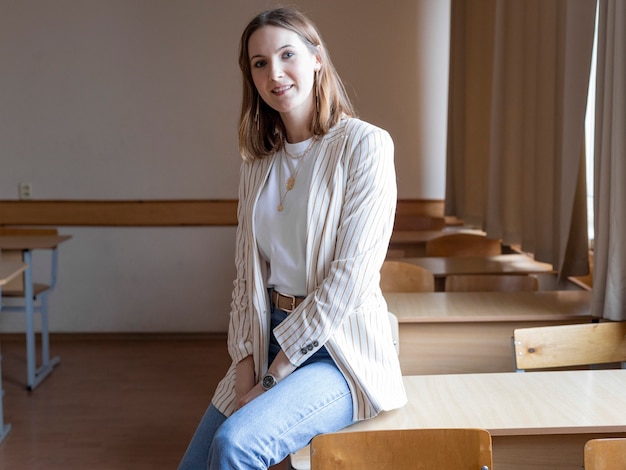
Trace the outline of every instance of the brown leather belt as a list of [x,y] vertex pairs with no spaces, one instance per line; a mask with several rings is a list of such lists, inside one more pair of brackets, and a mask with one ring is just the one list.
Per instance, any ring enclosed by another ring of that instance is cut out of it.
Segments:
[[291,313],[297,306],[301,304],[304,299],[303,297],[298,297],[290,295],[284,294],[278,292],[273,290],[271,294],[271,299],[273,303],[277,308],[286,312]]

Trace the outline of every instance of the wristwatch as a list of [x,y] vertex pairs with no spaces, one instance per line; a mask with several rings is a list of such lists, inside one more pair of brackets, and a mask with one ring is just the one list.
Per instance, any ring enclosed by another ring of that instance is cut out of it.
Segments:
[[262,378],[261,385],[264,390],[268,390],[275,386],[278,383],[275,377],[271,374],[268,373]]

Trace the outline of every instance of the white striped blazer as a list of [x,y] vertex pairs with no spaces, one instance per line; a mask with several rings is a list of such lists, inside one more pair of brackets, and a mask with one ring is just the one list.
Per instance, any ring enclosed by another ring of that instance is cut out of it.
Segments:
[[[386,304],[379,286],[379,272],[386,254],[393,226],[397,196],[393,141],[386,131],[354,118],[344,118],[322,138],[314,165],[307,207],[307,228],[306,265],[307,297],[273,332],[290,361],[297,367],[324,345],[346,378],[353,396],[354,421],[369,418],[382,411],[404,406],[406,400],[397,353],[392,342]],[[253,355],[257,380],[266,372],[268,358],[270,305],[266,285],[267,266],[259,254],[254,231],[254,211],[261,191],[267,179],[273,156],[242,164],[240,184],[235,258],[237,274],[233,289],[228,337],[228,349],[233,362],[213,396],[213,404],[228,416],[235,408],[235,365],[249,355]]]

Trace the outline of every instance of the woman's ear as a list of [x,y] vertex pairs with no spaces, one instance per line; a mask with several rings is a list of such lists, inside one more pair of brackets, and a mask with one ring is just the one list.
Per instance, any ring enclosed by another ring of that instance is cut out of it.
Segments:
[[315,68],[315,72],[319,72],[320,71],[322,67],[321,52],[321,45],[316,45],[318,52],[315,56],[316,60]]

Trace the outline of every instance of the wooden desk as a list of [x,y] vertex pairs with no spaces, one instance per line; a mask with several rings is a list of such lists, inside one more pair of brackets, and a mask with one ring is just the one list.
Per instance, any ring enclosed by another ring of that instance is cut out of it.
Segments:
[[[25,263],[14,262],[6,263],[2,263],[0,260],[0,310],[2,310],[2,286],[23,272],[24,272],[27,266]],[[1,355],[0,357],[0,443],[6,436],[12,427],[9,423],[4,423],[3,406],[2,370],[1,369]]]
[[21,251],[26,268],[24,272],[24,308],[18,307],[7,307],[6,311],[24,311],[26,315],[27,377],[27,389],[32,390],[51,373],[53,369],[61,360],[57,357],[49,358],[49,343],[47,322],[42,321],[41,342],[41,351],[42,361],[41,366],[37,369],[36,356],[36,349],[34,323],[34,314],[36,310],[34,302],[34,285],[32,277],[32,251],[40,249],[52,250],[50,291],[55,287],[58,255],[57,249],[59,244],[70,239],[70,235],[0,235],[0,250],[13,251]]
[[406,262],[418,265],[432,272],[435,277],[436,289],[439,292],[444,290],[446,276],[456,274],[524,274],[547,273],[553,272],[553,267],[549,264],[536,261],[526,255],[520,254],[504,254],[502,255],[487,257],[415,257],[402,259]]
[[427,241],[440,236],[446,233],[440,230],[416,230],[414,231],[394,231],[391,237],[389,247],[390,250],[400,250],[404,253],[403,257],[418,257],[425,256],[425,246]]
[[425,256],[425,250],[426,242],[433,239],[449,233],[472,233],[486,235],[484,231],[469,229],[447,228],[443,230],[394,230],[391,237],[389,246],[390,250],[402,250],[405,257],[421,257]]
[[590,307],[592,293],[588,291],[540,291],[536,292],[450,292],[420,293],[384,293],[390,311],[397,316],[399,324],[400,363],[404,375],[425,374],[494,372],[514,371],[511,340],[514,328],[561,324],[584,323],[591,321]]
[[37,249],[53,249],[57,248],[59,244],[72,238],[70,235],[48,235],[26,236],[21,235],[15,236],[0,235],[0,250],[24,250],[31,251]]
[[[375,418],[355,424],[345,429],[351,431],[382,429],[479,427],[487,429],[492,434],[494,470],[581,470],[583,463],[584,442],[593,438],[626,436],[626,370],[610,370],[477,374],[409,376],[404,378],[409,402],[405,407],[381,414]],[[292,466],[298,470],[310,467],[306,448],[292,457]]]

